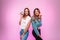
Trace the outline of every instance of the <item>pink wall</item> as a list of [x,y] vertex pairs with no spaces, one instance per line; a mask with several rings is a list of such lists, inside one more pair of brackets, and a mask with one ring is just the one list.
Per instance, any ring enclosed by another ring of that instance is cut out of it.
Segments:
[[[60,19],[58,18],[59,16],[59,0],[1,0],[1,19],[0,24],[1,22],[1,29],[2,27],[1,31],[2,29],[1,34],[1,40],[20,40],[19,37],[20,37],[19,34],[20,27],[18,23],[19,21],[20,16],[19,13],[26,7],[28,7],[30,9],[31,15],[32,15],[34,8],[39,8],[41,12],[42,16],[42,24],[43,24],[41,28],[41,32],[43,40],[59,40],[60,35],[58,34],[60,34],[59,29],[60,28],[59,25],[60,27],[59,22]],[[32,27],[30,27],[29,31],[30,29],[30,31],[29,35],[28,40],[35,40],[34,37],[33,38],[31,31],[32,33]]]

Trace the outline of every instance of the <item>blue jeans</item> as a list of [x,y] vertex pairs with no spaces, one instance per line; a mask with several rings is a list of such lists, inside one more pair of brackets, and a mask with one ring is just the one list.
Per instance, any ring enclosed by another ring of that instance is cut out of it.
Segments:
[[[29,32],[28,30],[22,39],[23,40],[27,40],[27,39]],[[24,29],[21,29],[20,33],[20,37],[24,32]]]

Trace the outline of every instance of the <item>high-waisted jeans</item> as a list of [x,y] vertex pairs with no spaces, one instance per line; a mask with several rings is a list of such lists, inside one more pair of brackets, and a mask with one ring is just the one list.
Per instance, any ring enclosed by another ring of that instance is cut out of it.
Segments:
[[[43,39],[36,35],[35,30],[34,32],[34,28],[32,32],[32,33],[36,40],[43,40]],[[41,30],[40,29],[36,29],[39,31],[39,32],[41,36]]]
[[[23,37],[22,40],[27,40],[29,32],[28,30]],[[20,33],[20,37],[24,32],[24,29],[21,29]]]

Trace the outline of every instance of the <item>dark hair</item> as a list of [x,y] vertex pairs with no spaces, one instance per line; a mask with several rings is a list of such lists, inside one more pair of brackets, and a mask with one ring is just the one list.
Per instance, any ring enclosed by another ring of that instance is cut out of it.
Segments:
[[40,10],[37,8],[35,8],[33,14],[34,12],[34,17],[35,15],[35,10],[39,10],[38,11],[40,14]]
[[28,11],[28,16],[30,16],[30,12],[29,8],[26,8],[24,9],[24,13],[23,17],[25,17],[25,10],[27,9]]

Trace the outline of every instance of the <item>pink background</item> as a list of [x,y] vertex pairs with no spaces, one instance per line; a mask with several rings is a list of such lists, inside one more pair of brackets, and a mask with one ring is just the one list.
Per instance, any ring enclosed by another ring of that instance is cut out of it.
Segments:
[[[24,8],[27,7],[30,9],[31,15],[32,16],[34,8],[39,8],[41,12],[42,16],[42,24],[41,31],[41,35],[43,39],[44,40],[60,40],[59,36],[60,38],[60,30],[59,32],[60,28],[59,30],[60,26],[60,23],[59,25],[60,21],[58,20],[60,20],[59,16],[60,17],[59,15],[60,9],[59,10],[60,5],[59,7],[60,3],[59,5],[60,0],[2,0],[0,1],[1,5],[0,7],[1,11],[0,16],[1,16],[0,25],[1,33],[0,31],[1,34],[0,39],[3,40],[20,40],[19,32],[20,28],[19,21],[20,15],[18,14],[22,11],[23,11]],[[32,35],[32,27],[30,26],[29,32],[30,31],[29,35],[28,40],[35,40],[35,39]]]

